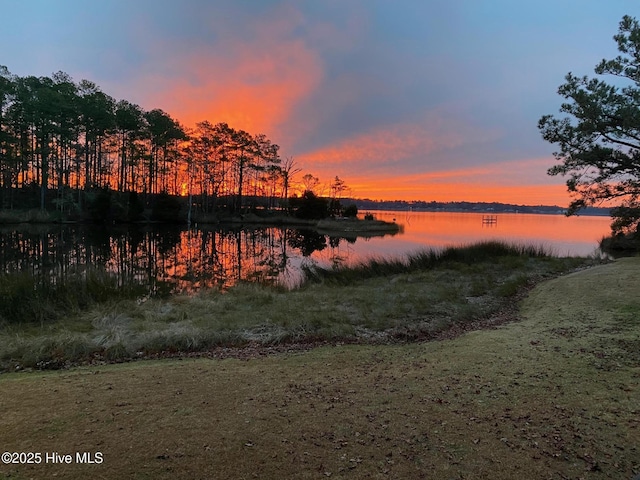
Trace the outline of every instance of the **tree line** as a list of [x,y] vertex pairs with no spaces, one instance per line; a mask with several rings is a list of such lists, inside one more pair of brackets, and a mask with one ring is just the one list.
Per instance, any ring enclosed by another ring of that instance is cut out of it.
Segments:
[[143,202],[161,195],[189,196],[197,209],[207,213],[222,208],[237,212],[258,198],[274,207],[289,196],[291,176],[299,171],[292,158],[281,159],[278,146],[263,134],[252,134],[224,123],[198,122],[194,128],[188,129],[161,109],[146,110],[126,100],[117,101],[88,79],[76,83],[67,73],[58,72],[49,77],[19,76],[10,73],[6,66],[0,66],[0,209],[23,208],[18,193],[28,191],[32,202],[42,209],[54,206],[62,212],[85,208],[89,192],[107,191],[132,194]]

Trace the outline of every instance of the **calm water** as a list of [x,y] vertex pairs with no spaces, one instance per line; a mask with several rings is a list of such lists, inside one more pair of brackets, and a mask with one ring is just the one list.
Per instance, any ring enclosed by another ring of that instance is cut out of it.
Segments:
[[404,226],[404,234],[382,242],[378,239],[372,239],[369,243],[369,254],[387,254],[411,252],[427,247],[440,247],[465,244],[487,240],[504,240],[515,243],[543,245],[549,248],[556,256],[587,256],[597,251],[599,240],[610,232],[610,217],[585,216],[569,217],[562,215],[508,214],[496,214],[496,223],[484,223],[483,218],[488,214],[436,212],[376,212],[376,217],[382,220],[395,221]]
[[94,226],[29,226],[0,230],[0,272],[28,271],[47,278],[55,278],[76,267],[85,265],[102,266],[117,274],[121,284],[143,284],[152,292],[192,292],[204,287],[228,287],[242,280],[292,285],[299,281],[301,265],[317,263],[325,265],[352,263],[368,257],[400,256],[423,249],[465,244],[483,240],[498,239],[521,243],[544,245],[557,255],[589,255],[597,251],[597,241],[608,232],[610,219],[606,217],[567,217],[552,215],[499,214],[495,223],[483,223],[483,214],[431,212],[374,212],[377,218],[390,221],[394,219],[403,227],[402,233],[368,238],[351,238],[329,237],[310,230],[271,228],[197,228],[190,230],[165,226],[140,228],[124,227],[107,230]]

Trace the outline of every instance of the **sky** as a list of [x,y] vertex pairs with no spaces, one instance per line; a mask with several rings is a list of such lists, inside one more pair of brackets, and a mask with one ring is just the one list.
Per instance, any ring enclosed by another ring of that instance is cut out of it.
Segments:
[[263,133],[280,146],[280,156],[294,159],[301,175],[311,173],[326,186],[338,175],[354,197],[386,200],[491,201],[529,205],[568,205],[570,199],[562,177],[549,177],[545,171],[554,164],[554,146],[543,141],[536,125],[543,114],[558,114],[562,98],[556,93],[567,73],[594,76],[595,64],[618,55],[613,37],[624,14],[640,17],[638,0],[192,0],[0,0],[4,26],[0,29],[0,62],[14,74],[44,76],[62,70],[78,81],[88,78],[117,100],[132,101],[147,110],[161,108],[189,128],[199,121],[222,122],[254,134]]

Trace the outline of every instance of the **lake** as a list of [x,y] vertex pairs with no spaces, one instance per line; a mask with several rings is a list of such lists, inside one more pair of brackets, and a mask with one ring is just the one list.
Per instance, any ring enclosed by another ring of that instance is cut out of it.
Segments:
[[118,276],[120,284],[142,284],[152,293],[191,293],[206,287],[228,288],[239,281],[261,282],[293,286],[301,279],[301,267],[310,264],[332,265],[354,263],[369,257],[403,256],[421,250],[497,239],[515,243],[542,245],[558,256],[586,256],[597,252],[597,241],[609,232],[610,217],[518,214],[498,214],[488,223],[487,214],[436,212],[380,212],[373,212],[378,219],[398,222],[403,227],[399,234],[369,237],[331,237],[308,229],[253,226],[249,228],[209,226],[197,226],[191,230],[167,225],[102,227],[93,225],[29,225],[0,228],[0,272],[28,271],[44,279],[54,279],[73,269],[87,265],[104,267]]
[[[503,214],[436,212],[374,212],[377,219],[389,221],[395,221],[404,227],[404,233],[391,238],[387,237],[372,239],[367,242],[368,249],[360,248],[358,254],[388,255],[415,251],[427,247],[441,247],[465,244],[488,240],[505,240],[512,243],[543,245],[549,248],[556,256],[587,256],[597,252],[599,240],[610,233],[611,217],[595,216],[575,216],[507,213]],[[482,220],[494,216],[495,222],[487,222]]]

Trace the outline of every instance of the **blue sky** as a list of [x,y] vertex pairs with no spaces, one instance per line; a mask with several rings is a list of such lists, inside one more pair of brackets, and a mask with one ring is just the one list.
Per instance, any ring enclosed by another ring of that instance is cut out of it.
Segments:
[[115,98],[131,100],[146,109],[161,108],[188,126],[200,120],[223,121],[254,133],[264,133],[281,146],[281,155],[294,157],[305,173],[314,174],[326,183],[339,174],[358,196],[373,198],[410,198],[430,200],[494,200],[526,204],[568,204],[562,178],[547,177],[546,169],[553,164],[553,146],[542,141],[536,126],[541,115],[558,112],[561,100],[556,92],[566,73],[593,75],[593,67],[603,58],[613,58],[617,53],[613,37],[624,14],[636,16],[640,11],[637,1],[601,0],[510,1],[504,0],[337,0],[317,1],[119,0],[89,1],[67,0],[0,0],[5,23],[0,31],[0,63],[17,75],[49,75],[61,69],[77,80],[90,79]]

